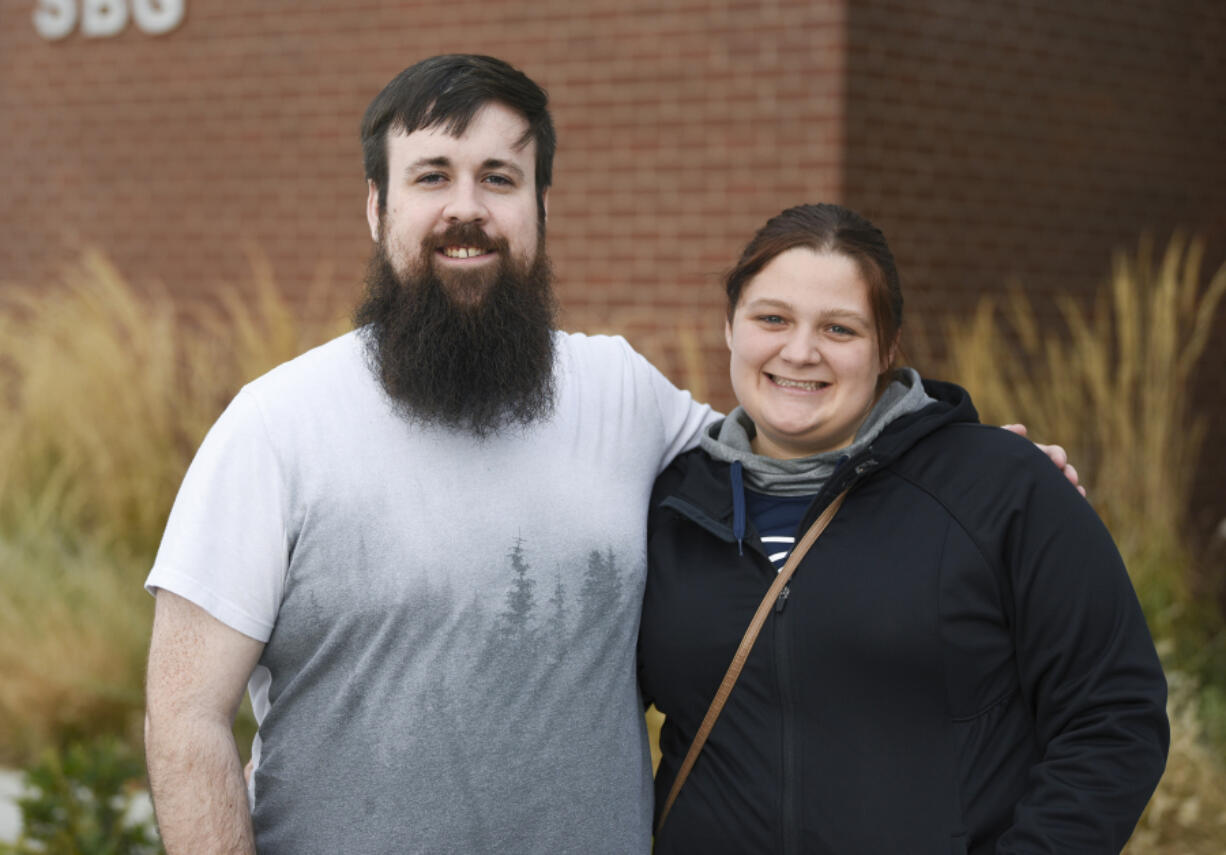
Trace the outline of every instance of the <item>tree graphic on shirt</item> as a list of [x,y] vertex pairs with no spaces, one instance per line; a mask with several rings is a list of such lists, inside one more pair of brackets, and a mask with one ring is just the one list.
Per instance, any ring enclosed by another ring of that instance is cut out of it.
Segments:
[[565,653],[565,645],[558,639],[565,638],[568,632],[569,616],[569,610],[566,603],[566,587],[563,581],[562,573],[559,571],[556,576],[554,591],[549,601],[551,614],[548,632],[556,637],[551,649],[552,662],[556,667],[562,660]]
[[550,598],[542,603],[537,596],[538,579],[534,575],[524,538],[517,537],[506,553],[510,579],[490,637],[487,655],[509,670],[504,675],[526,668],[531,669],[533,660],[548,648],[551,663],[559,665],[576,636],[591,638],[610,622],[620,620],[625,587],[615,554],[611,548],[590,550],[584,563],[576,595],[565,582],[563,570],[559,569]]
[[537,639],[533,614],[536,604],[534,590],[536,582],[529,574],[530,566],[524,557],[523,540],[517,537],[508,554],[513,577],[511,585],[506,594],[504,610],[498,615],[499,639],[502,644],[534,646]]
[[598,550],[592,550],[589,554],[579,595],[580,599],[580,615],[579,632],[589,631],[618,611],[622,596],[622,583],[613,551],[610,547],[603,554]]

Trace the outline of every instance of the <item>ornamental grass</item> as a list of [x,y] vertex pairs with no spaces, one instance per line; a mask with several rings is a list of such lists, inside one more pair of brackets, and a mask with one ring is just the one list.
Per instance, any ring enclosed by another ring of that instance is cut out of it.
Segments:
[[64,269],[60,280],[38,289],[9,284],[0,293],[0,398],[6,405],[0,426],[0,764],[30,763],[46,748],[92,735],[115,734],[139,744],[143,709],[143,672],[154,600],[141,589],[179,483],[204,434],[243,382],[346,329],[347,303],[315,286],[304,308],[290,303],[276,288],[266,261],[252,256],[252,281],[243,291],[225,290],[217,303],[183,308],[154,285],[137,290],[101,253],[87,252]]

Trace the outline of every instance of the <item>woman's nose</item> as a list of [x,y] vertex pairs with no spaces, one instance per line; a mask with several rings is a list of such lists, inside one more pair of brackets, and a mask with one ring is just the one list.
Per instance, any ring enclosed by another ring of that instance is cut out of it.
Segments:
[[810,364],[821,360],[820,350],[817,336],[807,331],[796,330],[789,337],[780,353],[781,357],[792,364]]

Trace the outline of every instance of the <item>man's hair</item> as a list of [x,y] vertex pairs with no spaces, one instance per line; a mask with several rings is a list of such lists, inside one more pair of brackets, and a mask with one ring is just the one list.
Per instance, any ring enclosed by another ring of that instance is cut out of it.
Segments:
[[482,55],[452,54],[432,57],[407,68],[390,81],[368,106],[360,126],[366,177],[377,185],[379,212],[386,210],[388,179],[387,133],[394,130],[408,134],[420,129],[439,127],[456,136],[462,135],[477,112],[489,102],[501,103],[521,114],[528,123],[528,129],[518,145],[535,142],[535,178],[539,217],[544,220],[544,195],[551,183],[556,139],[545,90],[521,72],[502,60]]
[[743,291],[750,281],[775,258],[790,249],[807,248],[820,253],[830,253],[845,256],[854,261],[868,288],[868,295],[878,338],[879,358],[888,365],[891,348],[895,345],[902,322],[903,297],[895,260],[882,232],[862,215],[839,205],[823,203],[802,205],[787,209],[769,220],[750,240],[737,264],[726,276],[727,316],[731,322]]

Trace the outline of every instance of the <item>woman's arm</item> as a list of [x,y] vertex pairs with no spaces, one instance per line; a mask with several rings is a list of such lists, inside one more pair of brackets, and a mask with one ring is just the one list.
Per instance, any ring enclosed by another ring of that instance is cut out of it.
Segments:
[[1166,685],[1148,628],[1120,555],[1098,515],[1054,471],[1037,461],[1021,489],[1021,504],[1008,527],[1003,547],[1012,590],[1014,636],[1020,680],[1033,715],[1042,758],[1031,770],[1027,792],[1015,809],[1013,826],[999,839],[997,852],[1120,852],[1163,773],[1170,734],[1165,711]]

